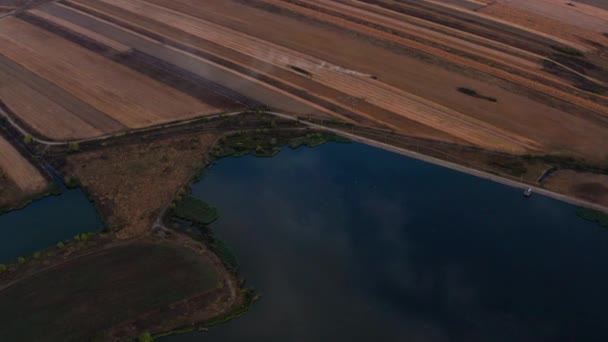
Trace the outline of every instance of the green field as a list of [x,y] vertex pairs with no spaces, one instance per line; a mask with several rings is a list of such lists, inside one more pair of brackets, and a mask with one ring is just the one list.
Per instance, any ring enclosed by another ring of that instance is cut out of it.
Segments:
[[167,305],[189,296],[215,288],[217,284],[217,274],[205,260],[190,249],[136,242],[127,246],[115,247],[82,257],[53,269],[41,272],[0,292],[0,335],[3,341],[80,341],[91,340],[104,330],[149,310]]

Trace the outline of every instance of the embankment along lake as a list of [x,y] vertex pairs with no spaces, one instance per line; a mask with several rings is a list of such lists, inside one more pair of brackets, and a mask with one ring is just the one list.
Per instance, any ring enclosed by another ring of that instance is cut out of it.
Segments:
[[576,207],[537,194],[528,199],[522,197],[522,189],[513,188],[360,144],[327,144],[316,148],[285,149],[275,158],[228,158],[218,161],[193,188],[193,194],[219,209],[221,218],[212,225],[213,231],[229,245],[239,260],[240,272],[261,295],[248,314],[229,323],[211,328],[208,332],[169,337],[173,341],[385,341],[608,341],[608,271],[608,230],[576,217]]

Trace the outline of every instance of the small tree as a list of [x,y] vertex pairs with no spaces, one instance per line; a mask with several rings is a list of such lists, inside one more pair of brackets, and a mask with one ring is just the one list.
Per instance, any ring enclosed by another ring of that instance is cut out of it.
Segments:
[[78,152],[80,149],[79,143],[75,142],[73,142],[68,144],[68,152],[72,153],[74,152]]
[[29,144],[33,143],[33,137],[30,135],[26,135],[24,138],[24,142],[27,144]]
[[19,256],[17,260],[19,264],[24,264],[26,260],[24,257],[20,256]]
[[0,264],[0,273],[2,273],[8,270],[8,267],[4,264]]
[[62,242],[60,242],[56,244],[56,247],[60,249],[64,248],[65,246],[66,245]]
[[148,332],[146,332],[139,336],[139,342],[152,342],[153,340],[152,335]]

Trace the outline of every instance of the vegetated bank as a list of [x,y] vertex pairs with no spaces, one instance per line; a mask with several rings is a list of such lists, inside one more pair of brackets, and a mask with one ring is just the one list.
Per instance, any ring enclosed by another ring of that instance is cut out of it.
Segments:
[[603,213],[592,209],[586,208],[578,208],[577,211],[577,215],[582,218],[589,221],[594,222],[598,224],[603,227],[608,228],[608,215],[607,213]]
[[[303,146],[314,147],[330,141],[346,143],[350,141],[335,135],[298,128],[294,129],[276,129],[277,123],[274,120],[270,122],[270,126],[276,128],[264,128],[246,132],[237,132],[223,136],[211,150],[210,154],[216,160],[227,157],[238,157],[246,155],[253,155],[257,157],[272,157],[279,153],[283,145],[294,149]],[[228,245],[221,239],[215,235],[209,225],[219,219],[219,214],[216,208],[209,204],[190,195],[190,186],[204,177],[205,168],[203,168],[191,179],[187,187],[175,199],[170,205],[164,220],[165,225],[170,227],[177,231],[183,232],[192,238],[205,244],[223,262],[225,266],[234,276],[238,278],[238,260]],[[241,305],[211,320],[202,322],[197,326],[188,326],[152,336],[157,337],[197,330],[203,330],[215,325],[243,315],[258,298],[253,289],[244,288],[245,279],[239,278],[242,301]]]
[[[0,310],[0,316],[8,316],[15,306],[14,298],[29,296],[32,300],[19,309],[27,319],[8,325],[2,335],[36,340],[39,334],[50,340],[63,340],[66,336],[78,339],[126,339],[141,336],[153,336],[205,328],[244,314],[256,298],[254,292],[244,288],[244,281],[237,276],[238,263],[227,245],[212,235],[206,225],[218,218],[218,214],[212,207],[188,197],[185,190],[211,161],[222,156],[252,154],[259,156],[273,156],[281,145],[300,146],[315,146],[325,141],[342,139],[309,130],[294,120],[281,120],[258,114],[246,114],[236,119],[228,117],[197,122],[190,127],[157,130],[135,135],[127,134],[97,142],[82,143],[77,148],[66,146],[44,149],[46,158],[56,168],[62,171],[68,186],[82,186],[95,203],[107,225],[104,234],[78,236],[72,241],[64,241],[49,249],[0,267],[0,304],[6,311]],[[52,327],[39,322],[41,316],[34,313],[34,302],[40,305],[38,311],[46,317],[56,317],[66,328],[49,331]],[[166,229],[177,222],[188,225],[189,229]],[[167,217],[158,224],[156,220],[168,205]],[[94,310],[72,318],[73,311]],[[213,274],[208,283],[198,279],[206,275]],[[41,326],[37,331],[26,331],[27,326]],[[160,290],[173,287],[170,296]],[[98,318],[86,322],[81,320],[92,315]],[[62,283],[61,290],[48,284]],[[112,311],[105,303],[116,303]],[[217,136],[226,132],[226,136],[218,141]],[[127,307],[136,308],[128,312]],[[156,253],[158,258],[149,256]]]

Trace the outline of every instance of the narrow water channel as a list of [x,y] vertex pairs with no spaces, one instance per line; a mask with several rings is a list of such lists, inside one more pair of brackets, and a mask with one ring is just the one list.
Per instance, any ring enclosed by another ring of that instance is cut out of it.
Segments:
[[0,233],[3,237],[0,241],[0,263],[5,263],[13,261],[20,256],[28,256],[35,252],[54,245],[60,241],[71,238],[80,233],[100,231],[103,227],[102,223],[93,205],[87,198],[85,194],[79,189],[69,190],[62,187],[62,194],[58,196],[50,196],[37,201],[22,209],[0,215]]
[[522,191],[360,144],[328,144],[317,148],[285,149],[275,158],[244,157],[221,159],[193,189],[193,194],[219,208],[221,217],[213,226],[214,231],[229,244],[239,259],[241,273],[262,296],[246,316],[205,332],[169,337],[171,341],[514,341],[608,341],[608,231],[577,217],[573,206],[537,195],[524,199]]

